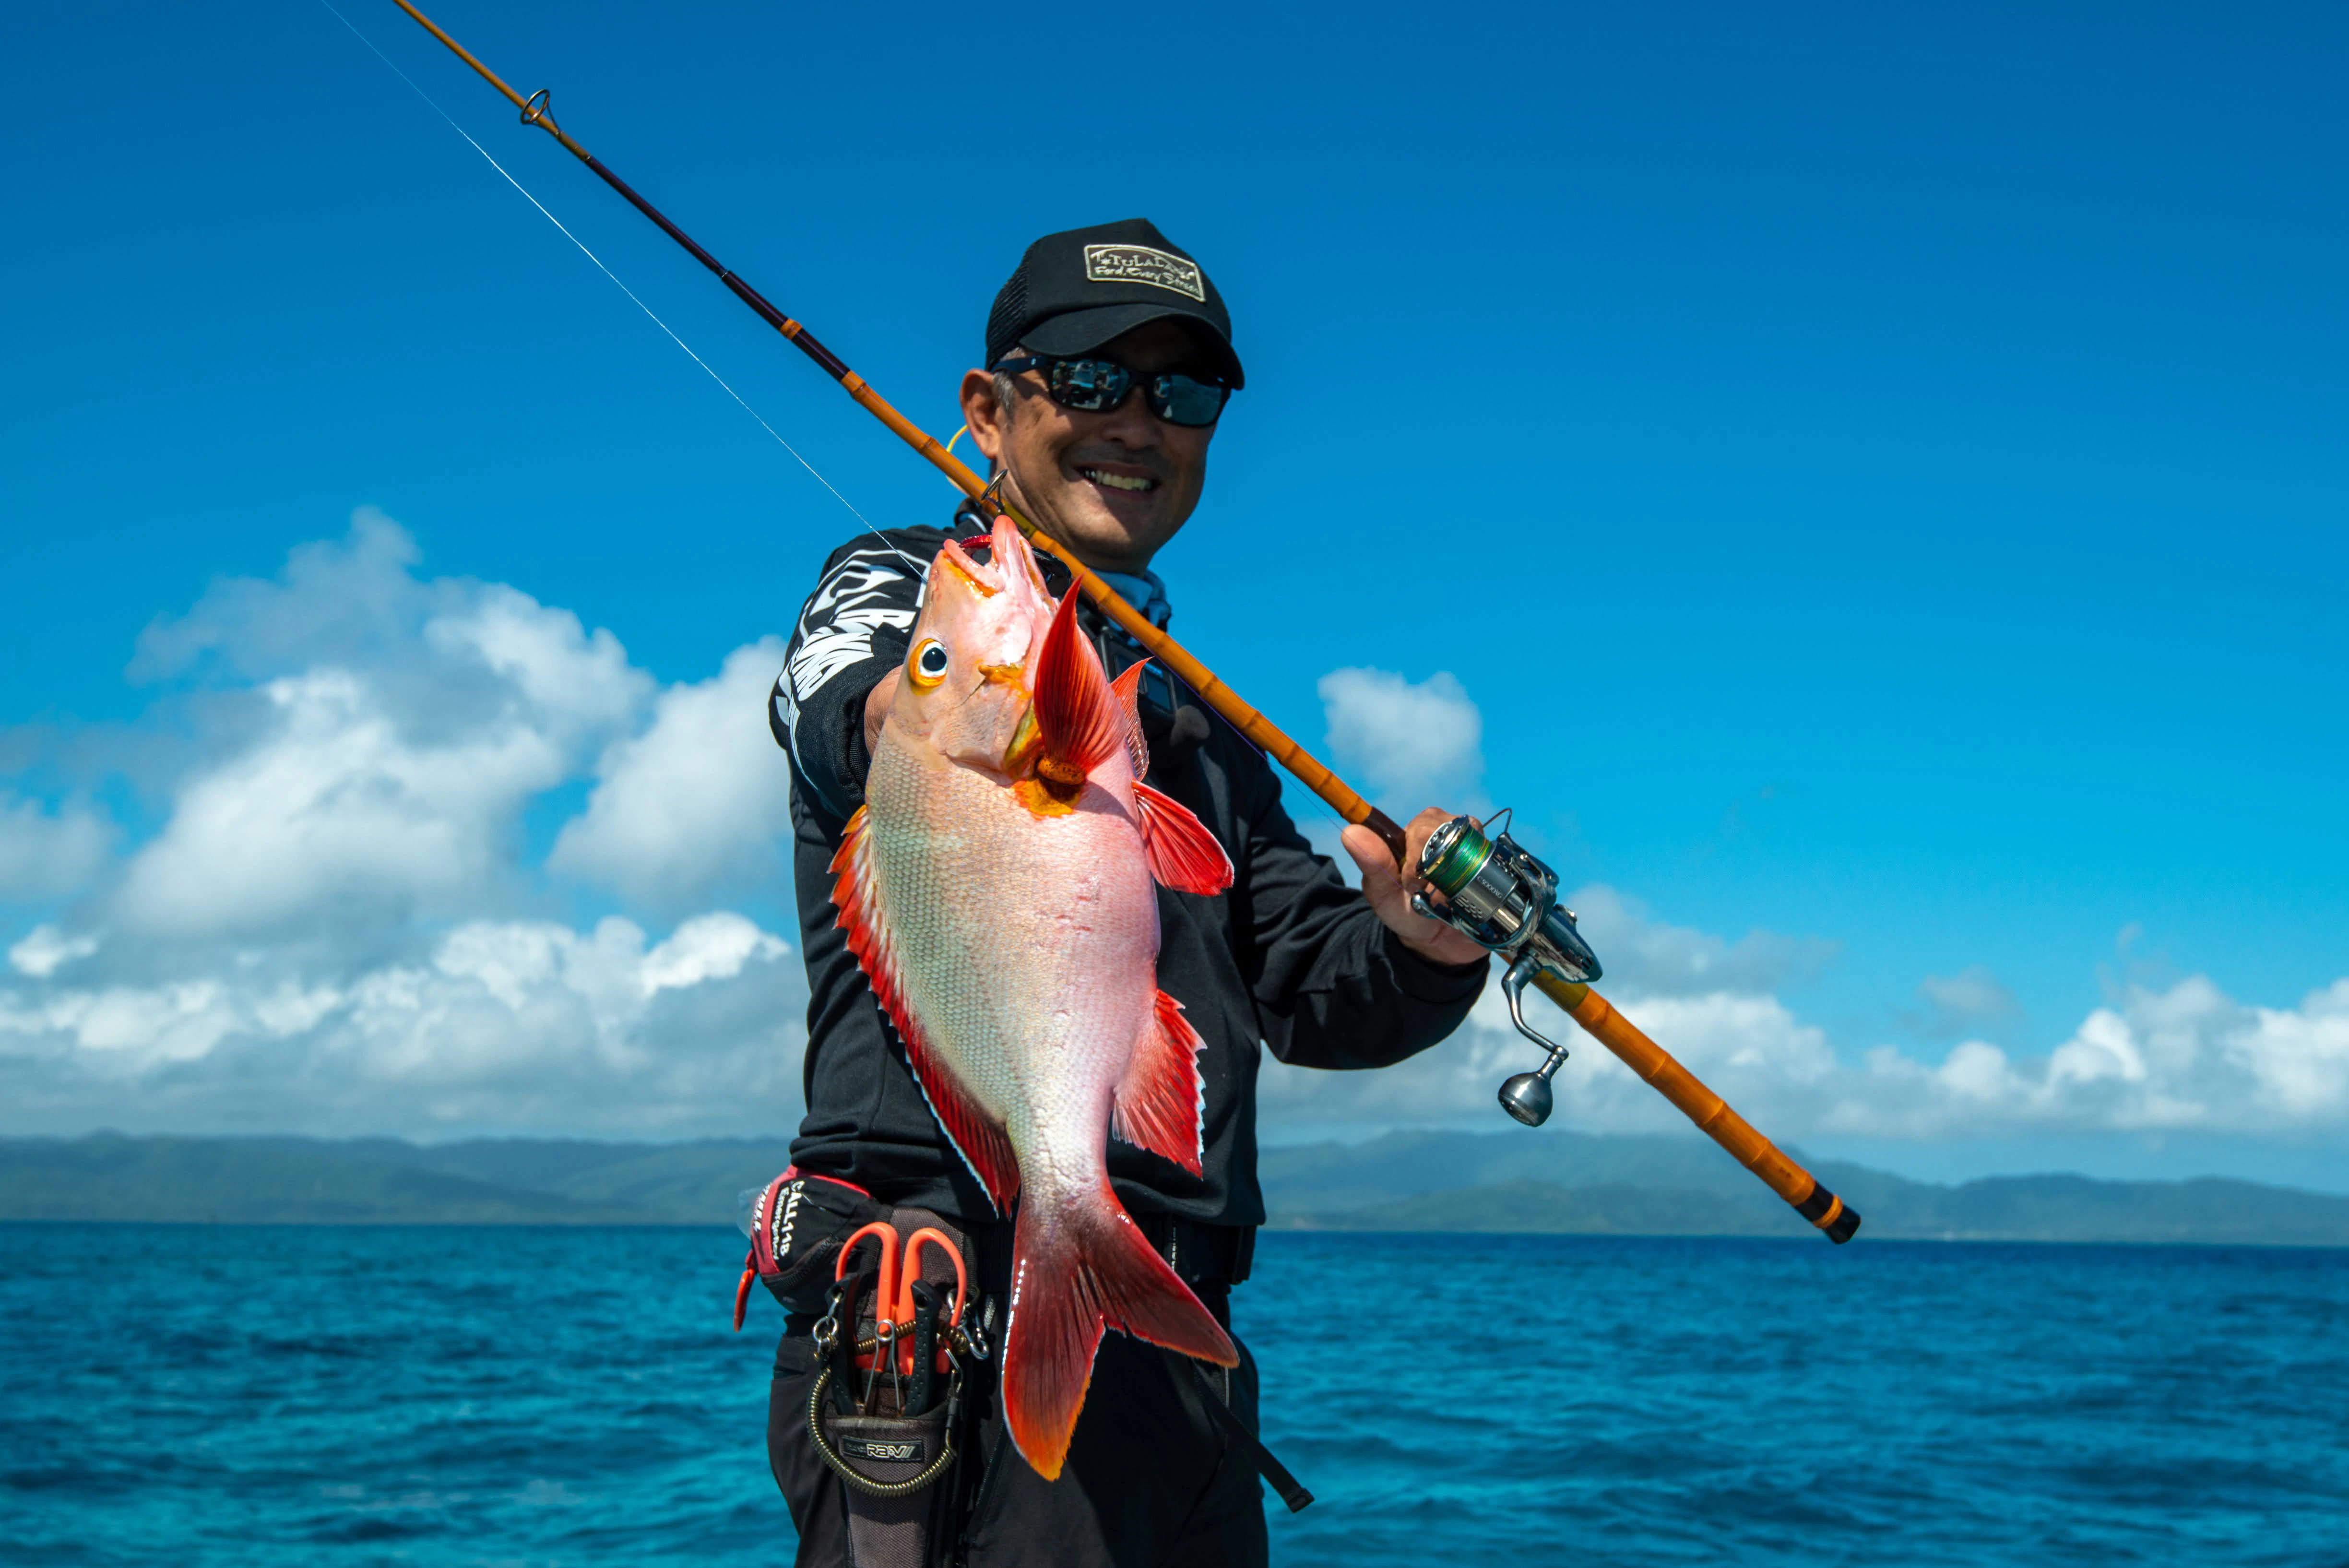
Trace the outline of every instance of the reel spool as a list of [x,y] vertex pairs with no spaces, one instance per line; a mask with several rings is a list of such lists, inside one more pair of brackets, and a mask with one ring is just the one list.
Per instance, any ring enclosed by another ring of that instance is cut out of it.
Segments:
[[1419,858],[1418,874],[1444,897],[1440,907],[1423,893],[1413,894],[1413,908],[1423,917],[1439,919],[1509,961],[1501,984],[1515,1028],[1547,1054],[1539,1068],[1510,1076],[1500,1088],[1498,1098],[1506,1114],[1526,1126],[1537,1127],[1548,1119],[1555,1103],[1550,1078],[1568,1056],[1568,1049],[1532,1029],[1523,1014],[1522,993],[1526,985],[1546,971],[1575,984],[1595,981],[1603,972],[1599,958],[1578,932],[1574,913],[1557,904],[1557,878],[1552,870],[1504,833],[1489,836],[1464,815],[1445,822],[1430,836]]

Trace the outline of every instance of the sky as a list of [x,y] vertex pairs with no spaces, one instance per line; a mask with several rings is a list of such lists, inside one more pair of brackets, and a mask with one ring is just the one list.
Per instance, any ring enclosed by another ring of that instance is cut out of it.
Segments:
[[[1779,1140],[1937,1180],[2052,1168],[2139,1178],[2219,1173],[2349,1191],[2348,290],[2348,18],[2337,7],[2132,4],[1191,8],[1180,31],[1099,19],[1059,40],[982,9],[440,3],[437,18],[709,246],[941,438],[994,291],[1036,234],[1143,213],[1202,259],[1229,302],[1249,378],[1219,430],[1206,504],[1161,559],[1183,639],[1239,691],[1392,808],[1500,806],[1572,889],[1619,1004]],[[708,363],[706,372],[319,0],[232,8],[93,3],[16,17],[0,70],[8,377],[0,378],[0,1129],[679,1136],[783,1132],[796,1122],[802,984],[781,857],[785,778],[761,701],[820,560],[861,527],[938,521],[948,489],[706,275],[386,3],[343,12]],[[1490,1001],[1451,1044],[1380,1075],[1269,1075],[1266,1137],[1286,1141],[1423,1124],[1503,1129],[1492,1087],[1534,1056]],[[1558,1126],[1658,1132],[1675,1116],[1591,1046],[1562,1075]]]

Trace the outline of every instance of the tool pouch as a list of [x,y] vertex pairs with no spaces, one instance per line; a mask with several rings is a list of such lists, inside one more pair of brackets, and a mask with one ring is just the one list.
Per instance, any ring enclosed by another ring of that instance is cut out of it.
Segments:
[[[957,1537],[959,1521],[950,1517],[962,1490],[952,1483],[965,1437],[962,1363],[950,1354],[947,1374],[936,1373],[941,1341],[934,1314],[913,1336],[917,1370],[926,1363],[931,1375],[907,1378],[857,1367],[858,1348],[874,1345],[875,1273],[868,1267],[851,1273],[828,1291],[826,1315],[815,1332],[822,1369],[811,1391],[806,1420],[817,1452],[843,1485],[851,1560],[855,1568],[928,1568]],[[964,1256],[967,1272],[975,1272],[968,1237],[926,1210],[895,1209],[885,1215],[905,1235],[926,1227],[942,1231]],[[953,1271],[933,1251],[922,1259],[926,1303],[949,1303],[955,1295]],[[837,1259],[837,1237],[826,1255]]]
[[[812,1401],[811,1418],[820,1454],[842,1479],[845,1496],[850,1562],[857,1568],[929,1568],[934,1542],[951,1540],[955,1532],[944,1515],[957,1489],[943,1483],[957,1460],[951,1430],[959,1417],[959,1394],[942,1399],[926,1415],[842,1414],[826,1390]],[[893,1401],[884,1393],[880,1402],[885,1407]]]

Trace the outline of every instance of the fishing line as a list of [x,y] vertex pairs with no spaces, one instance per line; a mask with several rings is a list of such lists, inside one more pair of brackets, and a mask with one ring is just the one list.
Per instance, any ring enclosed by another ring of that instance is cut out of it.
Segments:
[[347,27],[571,243],[810,474],[887,548],[915,568],[918,579],[927,568],[894,545],[806,458],[583,242],[418,84],[328,0],[317,2]]

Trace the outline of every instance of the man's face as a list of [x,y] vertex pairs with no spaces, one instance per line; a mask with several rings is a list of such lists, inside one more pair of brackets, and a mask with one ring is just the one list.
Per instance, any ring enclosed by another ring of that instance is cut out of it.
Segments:
[[[1213,427],[1191,428],[1164,423],[1153,414],[1139,386],[1112,411],[1089,413],[1064,409],[1050,400],[1038,370],[1017,377],[1018,395],[1009,409],[998,409],[991,375],[975,369],[963,378],[962,406],[974,441],[988,456],[1009,471],[1006,497],[1047,533],[1071,545],[1095,569],[1139,571],[1189,517],[1201,493]],[[1215,362],[1188,327],[1164,319],[1140,327],[1092,351],[1144,377],[1163,370],[1212,377]]]

